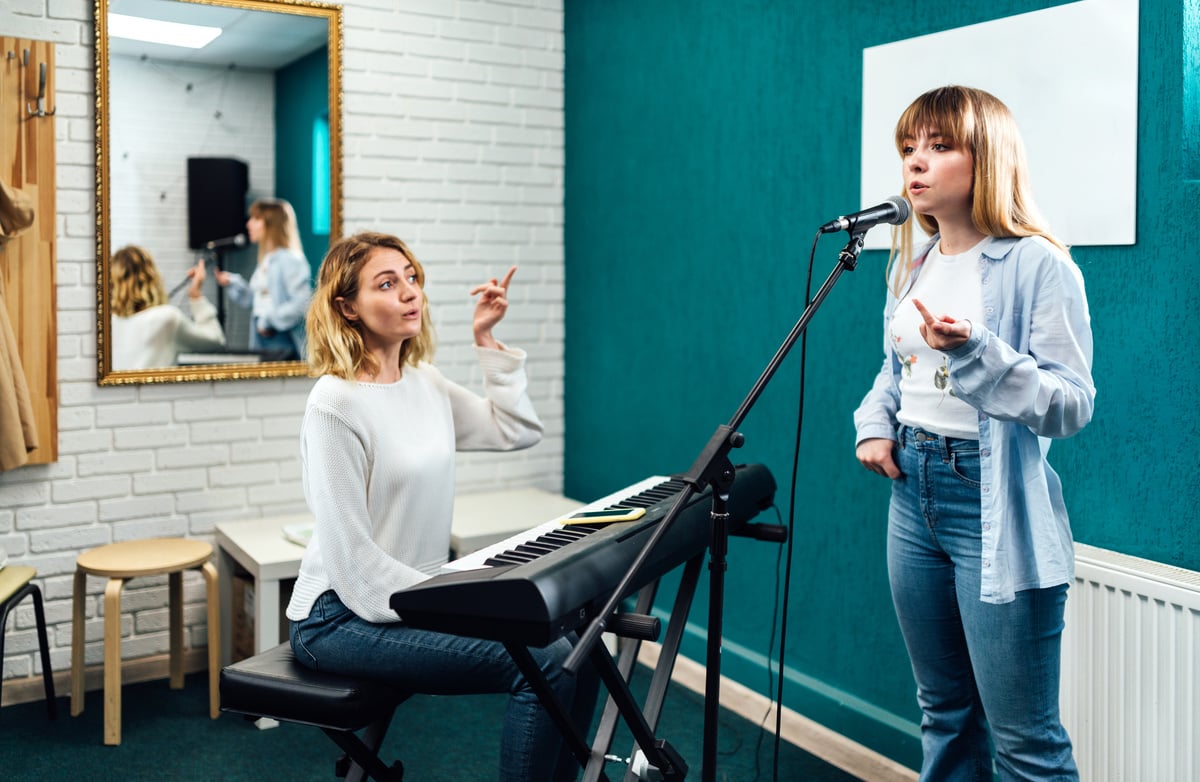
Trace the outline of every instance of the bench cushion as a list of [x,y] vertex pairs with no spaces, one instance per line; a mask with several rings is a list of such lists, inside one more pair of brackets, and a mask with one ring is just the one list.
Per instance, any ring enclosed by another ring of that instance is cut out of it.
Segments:
[[220,677],[221,710],[338,730],[357,730],[383,719],[389,719],[397,705],[407,699],[408,694],[379,681],[355,678],[312,670],[296,662],[287,642],[223,668]]

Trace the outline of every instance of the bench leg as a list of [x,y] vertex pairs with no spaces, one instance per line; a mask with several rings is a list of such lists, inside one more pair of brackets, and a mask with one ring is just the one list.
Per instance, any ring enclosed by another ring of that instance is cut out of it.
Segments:
[[111,578],[106,585],[104,603],[105,608],[104,625],[105,630],[104,649],[104,744],[112,746],[119,745],[121,741],[121,614],[120,601],[125,579]]
[[345,778],[347,782],[360,782],[372,778],[378,782],[399,782],[403,777],[403,768],[402,764],[394,768],[387,766],[377,755],[390,721],[390,717],[367,727],[361,738],[351,731],[343,731],[326,728],[321,728],[348,756],[352,764]]

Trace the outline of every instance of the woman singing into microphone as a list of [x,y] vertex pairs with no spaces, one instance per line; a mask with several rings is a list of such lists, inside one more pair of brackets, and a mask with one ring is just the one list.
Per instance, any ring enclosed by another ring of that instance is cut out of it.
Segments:
[[241,306],[252,310],[249,349],[263,353],[268,360],[304,360],[306,355],[305,315],[311,296],[311,271],[301,245],[295,214],[290,204],[283,199],[259,199],[251,205],[246,226],[250,241],[258,245],[258,260],[256,268],[248,283],[240,274],[218,271],[215,276],[219,284],[227,290],[231,300]]

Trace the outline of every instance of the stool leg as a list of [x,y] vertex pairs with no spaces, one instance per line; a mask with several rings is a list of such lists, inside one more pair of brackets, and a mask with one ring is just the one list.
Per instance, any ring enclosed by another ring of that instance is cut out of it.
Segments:
[[169,588],[169,651],[170,689],[181,689],[184,685],[183,654],[183,602],[182,571],[178,571],[168,574]]
[[39,587],[31,584],[29,588],[33,598],[37,631],[40,647],[40,653],[43,669],[44,688],[47,702],[48,713],[51,720],[56,718],[56,697],[49,654],[48,639],[42,596]]
[[71,698],[70,711],[72,717],[77,716],[84,710],[84,676],[85,632],[84,625],[86,573],[77,569],[74,578],[73,597],[72,638],[71,685]]
[[121,741],[121,618],[120,598],[125,579],[111,578],[106,586],[105,593],[105,611],[104,622],[105,632],[104,647],[105,651],[104,672],[104,744],[109,745],[119,745]]
[[220,605],[218,571],[211,562],[207,562],[201,567],[207,586],[208,670],[209,676],[210,718],[216,719],[220,714],[219,675],[221,666],[220,613]]

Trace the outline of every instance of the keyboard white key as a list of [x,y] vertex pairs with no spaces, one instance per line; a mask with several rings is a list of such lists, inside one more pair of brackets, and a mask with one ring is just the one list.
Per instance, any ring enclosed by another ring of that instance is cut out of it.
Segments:
[[620,504],[622,500],[632,497],[670,479],[665,476],[650,476],[635,484],[624,487],[618,491],[589,503],[570,513],[559,516],[460,558],[449,562],[442,566],[441,572],[457,572],[490,567],[484,563],[490,558],[559,528],[563,526],[562,521],[577,511],[597,510]]

